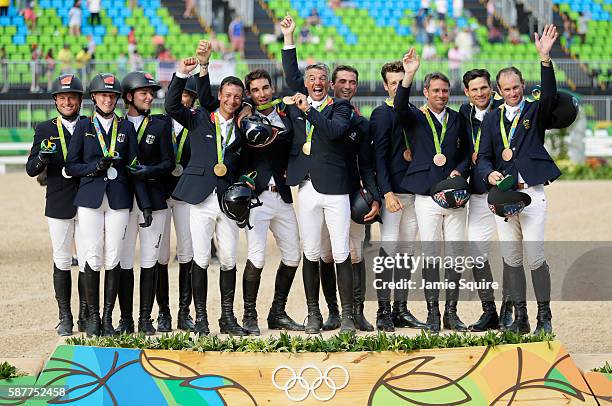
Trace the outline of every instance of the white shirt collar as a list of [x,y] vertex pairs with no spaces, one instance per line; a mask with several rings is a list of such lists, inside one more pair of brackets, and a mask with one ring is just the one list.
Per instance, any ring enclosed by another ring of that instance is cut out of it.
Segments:
[[484,117],[488,110],[488,105],[485,109],[481,110],[476,106],[475,107],[475,118],[480,121],[482,121]]
[[438,121],[442,124],[446,114],[446,108],[444,108],[441,113],[437,113],[430,109],[429,111],[435,116]]
[[108,133],[109,130],[111,125],[114,118],[114,115],[110,116],[109,118],[105,118],[96,113],[96,117],[106,132]]
[[508,106],[505,102],[504,105],[505,115],[508,120],[513,120],[515,116],[518,112],[522,103],[524,102],[524,98],[522,98],[520,102],[515,106]]
[[178,136],[178,135],[182,130],[184,128],[180,123],[173,119],[172,121],[173,125],[173,128],[176,136]]
[[64,127],[68,130],[71,135],[73,134],[76,124],[79,121],[78,118],[72,121],[69,121],[63,118],[61,118],[61,122]]
[[145,117],[141,115],[135,116],[133,116],[127,115],[128,121],[130,121],[133,125],[136,131],[137,130],[138,130]]
[[326,95],[323,99],[319,101],[314,101],[309,95],[307,98],[308,103],[314,108],[317,109],[325,102],[329,96]]
[[[233,119],[233,118],[226,120],[220,112],[220,108],[215,111],[217,117],[219,118],[219,123],[221,130],[222,134],[222,138],[225,142],[225,138],[226,138],[230,128],[232,127]],[[228,145],[232,142],[235,137],[235,129],[234,129],[231,134],[230,140],[227,143]]]

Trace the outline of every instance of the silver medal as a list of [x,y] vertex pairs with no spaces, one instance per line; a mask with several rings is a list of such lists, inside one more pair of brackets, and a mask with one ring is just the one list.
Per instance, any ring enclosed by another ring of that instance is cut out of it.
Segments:
[[113,180],[117,178],[118,174],[117,170],[113,167],[109,167],[107,170],[107,175],[108,179]]
[[176,164],[176,165],[173,171],[171,172],[173,176],[178,177],[180,177],[182,174],[184,170],[184,169],[181,164]]
[[67,168],[63,167],[61,172],[63,176],[64,177],[68,179],[72,178],[73,177],[69,175],[66,173],[66,169]]

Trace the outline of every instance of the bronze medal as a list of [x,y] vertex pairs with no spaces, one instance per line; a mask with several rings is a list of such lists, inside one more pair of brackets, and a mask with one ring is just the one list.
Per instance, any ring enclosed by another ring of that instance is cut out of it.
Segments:
[[310,155],[311,153],[311,141],[308,141],[303,144],[302,150],[305,155]]
[[478,153],[476,152],[475,151],[472,155],[472,160],[473,164],[476,164]]
[[440,153],[436,154],[435,154],[433,158],[433,161],[435,165],[440,167],[445,165],[446,163],[446,157],[444,154]]
[[182,174],[184,169],[182,165],[178,164],[176,164],[174,169],[171,173],[172,175],[176,177],[180,177]]
[[219,163],[214,166],[214,172],[216,176],[221,177],[225,176],[227,172],[227,168],[226,165],[222,163]]
[[405,161],[410,162],[412,161],[412,155],[411,150],[407,149],[403,152],[403,157]]
[[295,101],[293,97],[289,96],[286,96],[282,98],[284,104],[289,105],[294,105],[295,103]]
[[507,162],[511,160],[513,156],[513,151],[509,148],[505,148],[502,152],[502,159]]

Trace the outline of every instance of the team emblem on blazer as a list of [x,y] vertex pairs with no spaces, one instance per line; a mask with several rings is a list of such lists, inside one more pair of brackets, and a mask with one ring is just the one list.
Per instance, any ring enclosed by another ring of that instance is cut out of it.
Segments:
[[147,134],[145,142],[148,144],[153,144],[155,140],[155,135],[151,134]]
[[94,134],[86,132],[85,134],[86,138],[87,136],[94,137]]
[[523,125],[525,129],[529,129],[530,127],[530,120],[528,119],[524,119],[523,121]]
[[123,133],[119,133],[117,136],[117,142],[124,142],[125,140],[125,134]]
[[349,137],[352,141],[356,141],[355,140],[357,136],[357,133],[356,132],[352,132],[349,136]]
[[208,138],[213,138],[212,134],[206,134],[205,137]]

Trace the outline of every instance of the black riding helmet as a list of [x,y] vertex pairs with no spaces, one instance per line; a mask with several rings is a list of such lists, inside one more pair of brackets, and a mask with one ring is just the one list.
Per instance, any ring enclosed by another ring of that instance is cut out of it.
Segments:
[[447,208],[451,209],[464,207],[470,197],[469,186],[466,180],[461,176],[457,176],[445,179],[435,185],[431,189],[431,196],[435,202],[443,208]]
[[528,194],[521,192],[509,190],[510,191],[501,191],[496,185],[489,190],[487,201],[488,201],[489,209],[495,214],[501,217],[507,218],[520,214],[531,202],[531,198]]
[[368,221],[364,221],[364,216],[370,212],[372,204],[375,200],[373,195],[369,191],[364,188],[360,188],[360,189],[353,192],[350,196],[351,219],[358,224],[371,224],[378,221],[382,223],[381,217],[378,215],[373,219]]
[[[82,97],[84,90],[82,83],[80,79],[74,75],[70,74],[59,75],[52,83],[51,94],[54,100],[56,100],[56,95],[64,93],[77,93]],[[74,115],[68,116],[63,115],[59,110],[56,104],[56,108],[62,117],[67,120],[72,121],[78,117],[80,112],[81,105],[79,101],[79,107]]]
[[[250,210],[255,207],[261,206],[262,204],[249,187],[243,182],[236,182],[228,187],[228,188],[223,194],[221,201],[221,210],[229,219],[236,221],[239,227],[242,228],[247,227],[252,228],[249,223]],[[255,198],[256,202],[251,201]]]
[[112,74],[108,73],[99,73],[90,81],[88,90],[91,98],[94,103],[95,111],[103,117],[111,117],[114,113],[114,108],[117,106],[115,101],[115,105],[110,113],[106,113],[101,110],[97,105],[94,99],[93,95],[96,93],[114,93],[119,97],[121,94],[121,87],[120,82],[117,77]]
[[275,139],[279,131],[284,129],[272,125],[267,117],[263,117],[259,115],[251,115],[253,116],[246,117],[242,119],[240,128],[245,138],[248,145],[255,147],[264,147],[272,143]]

